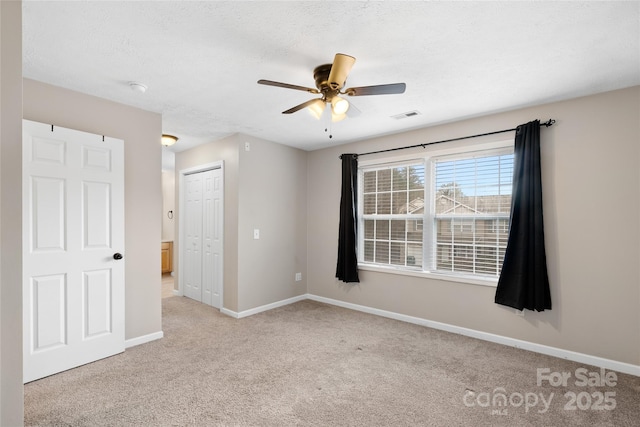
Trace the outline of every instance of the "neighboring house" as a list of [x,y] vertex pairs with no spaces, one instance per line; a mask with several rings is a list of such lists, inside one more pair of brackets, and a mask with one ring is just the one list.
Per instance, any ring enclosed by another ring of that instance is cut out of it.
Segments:
[[[511,200],[511,195],[462,196],[450,196],[439,193],[434,202],[434,210],[437,223],[436,236],[437,234],[435,269],[444,271],[461,270],[483,274],[495,275],[499,272],[501,259],[507,244],[508,230],[508,216]],[[391,259],[406,260],[407,265],[421,265],[422,247],[406,246],[391,246]],[[425,202],[423,198],[415,198],[399,208],[399,214],[413,214],[422,215],[425,211]],[[423,218],[407,221],[407,239],[413,241],[422,241]]]
[[436,269],[448,271],[467,271],[482,274],[498,275],[502,260],[508,237],[508,213],[510,209],[511,195],[460,196],[452,198],[441,193],[435,200],[435,212],[437,224],[437,246]]

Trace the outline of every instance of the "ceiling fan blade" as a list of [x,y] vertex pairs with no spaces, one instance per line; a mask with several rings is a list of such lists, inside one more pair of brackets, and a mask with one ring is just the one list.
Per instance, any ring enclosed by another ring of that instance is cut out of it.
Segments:
[[354,57],[347,55],[338,53],[336,54],[329,74],[328,81],[329,86],[334,90],[342,88],[350,71],[354,64],[356,59]]
[[350,96],[382,95],[385,94],[400,94],[405,92],[406,87],[406,83],[397,83],[391,84],[369,86],[359,87],[350,88],[346,89],[344,93]]
[[256,83],[260,84],[279,87],[298,90],[304,91],[315,94],[318,94],[319,92],[317,89],[284,83],[268,80],[261,79]]
[[313,99],[293,107],[287,110],[282,112],[282,114],[290,114],[298,111],[305,108],[313,105],[319,102],[323,104],[324,106],[324,102],[322,99],[318,98],[319,99]]

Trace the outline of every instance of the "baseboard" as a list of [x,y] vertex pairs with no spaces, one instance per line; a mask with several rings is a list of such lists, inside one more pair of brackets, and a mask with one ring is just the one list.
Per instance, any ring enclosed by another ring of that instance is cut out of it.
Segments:
[[279,301],[254,308],[240,312],[236,312],[223,308],[219,311],[222,313],[235,318],[241,318],[246,317],[266,311],[283,306],[287,305],[304,300],[308,298],[308,294],[304,294],[298,296]]
[[173,288],[173,292],[172,290],[174,296],[182,296],[182,292],[180,290],[174,289]]
[[154,333],[126,340],[125,341],[125,349],[129,348],[146,343],[163,338],[163,331],[159,331]]
[[221,313],[234,318],[239,318],[239,316],[237,312],[227,309],[223,307],[220,310]]
[[312,300],[367,313],[402,321],[432,328],[500,344],[577,362],[640,377],[640,366],[576,352],[534,343],[475,330],[397,313],[318,296],[307,293],[306,298]]
[[220,309],[221,313],[237,319],[242,318],[307,299],[341,307],[393,319],[474,338],[534,352],[589,365],[609,369],[615,371],[640,377],[640,366],[558,348],[507,337],[462,327],[379,309],[310,294],[305,294],[240,312],[236,312],[225,308]]

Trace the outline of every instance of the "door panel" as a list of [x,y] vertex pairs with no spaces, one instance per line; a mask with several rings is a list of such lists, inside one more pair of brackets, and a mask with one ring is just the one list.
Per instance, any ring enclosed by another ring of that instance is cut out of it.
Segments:
[[212,176],[212,185],[211,194],[212,206],[209,219],[211,227],[211,232],[209,241],[210,247],[210,251],[212,255],[210,260],[212,273],[211,278],[211,305],[217,308],[222,308],[222,288],[223,284],[222,245],[223,222],[222,218],[223,212],[223,201],[222,197],[223,193],[222,183],[223,179],[223,175],[222,168],[211,170]]
[[184,203],[185,212],[184,231],[185,236],[183,254],[183,268],[182,276],[184,295],[217,308],[222,308],[222,241],[223,221],[222,217],[223,201],[223,171],[220,167],[186,175],[183,184],[185,196]]
[[88,147],[84,146],[82,149],[83,157],[82,166],[84,169],[91,170],[103,171],[107,172],[111,171],[111,150],[97,147]]
[[23,120],[23,334],[24,382],[30,381],[124,351],[124,260],[114,260],[113,253],[124,251],[124,141],[72,130]]
[[102,182],[83,182],[84,189],[82,202],[83,208],[83,241],[85,249],[96,248],[109,248],[111,245],[110,238],[112,234],[111,229],[111,211],[110,207],[111,191],[111,184]]
[[34,330],[33,336],[34,342],[33,347],[34,351],[39,351],[49,348],[67,344],[66,335],[66,277],[62,274],[48,276],[36,277],[31,278],[32,296],[32,323]]
[[213,305],[213,300],[214,270],[212,241],[214,232],[213,211],[214,206],[213,193],[213,171],[207,171],[197,174],[202,176],[203,184],[203,247],[202,252],[203,256],[202,265],[202,279],[203,285],[202,302],[209,305]]
[[41,138],[34,135],[32,138],[32,155],[31,160],[34,162],[39,162],[56,164],[61,165],[65,164],[65,142],[49,138]]
[[84,284],[83,290],[85,298],[83,300],[83,311],[85,327],[84,330],[84,339],[94,337],[112,332],[111,316],[112,308],[112,294],[111,271],[107,269],[103,270],[84,272]]
[[186,176],[185,186],[186,188],[186,200],[185,207],[186,223],[185,246],[184,250],[185,256],[185,270],[183,275],[184,283],[184,295],[190,298],[202,301],[201,273],[202,265],[201,239],[202,235],[202,178],[197,174]]
[[31,182],[32,206],[33,206],[31,226],[31,247],[33,252],[65,251],[65,246],[66,225],[65,210],[65,180],[56,178],[31,177]]

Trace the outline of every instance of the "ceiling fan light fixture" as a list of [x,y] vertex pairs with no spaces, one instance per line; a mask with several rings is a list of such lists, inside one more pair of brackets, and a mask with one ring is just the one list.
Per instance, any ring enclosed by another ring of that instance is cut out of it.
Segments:
[[309,111],[313,117],[319,120],[321,118],[325,108],[325,102],[319,99],[318,98],[317,102],[312,103],[308,108]]
[[333,113],[337,115],[342,115],[346,113],[348,111],[349,107],[349,102],[345,99],[338,96],[334,96],[331,101]]
[[162,145],[165,146],[171,146],[175,144],[178,140],[179,139],[175,136],[167,134],[163,134],[161,140]]

